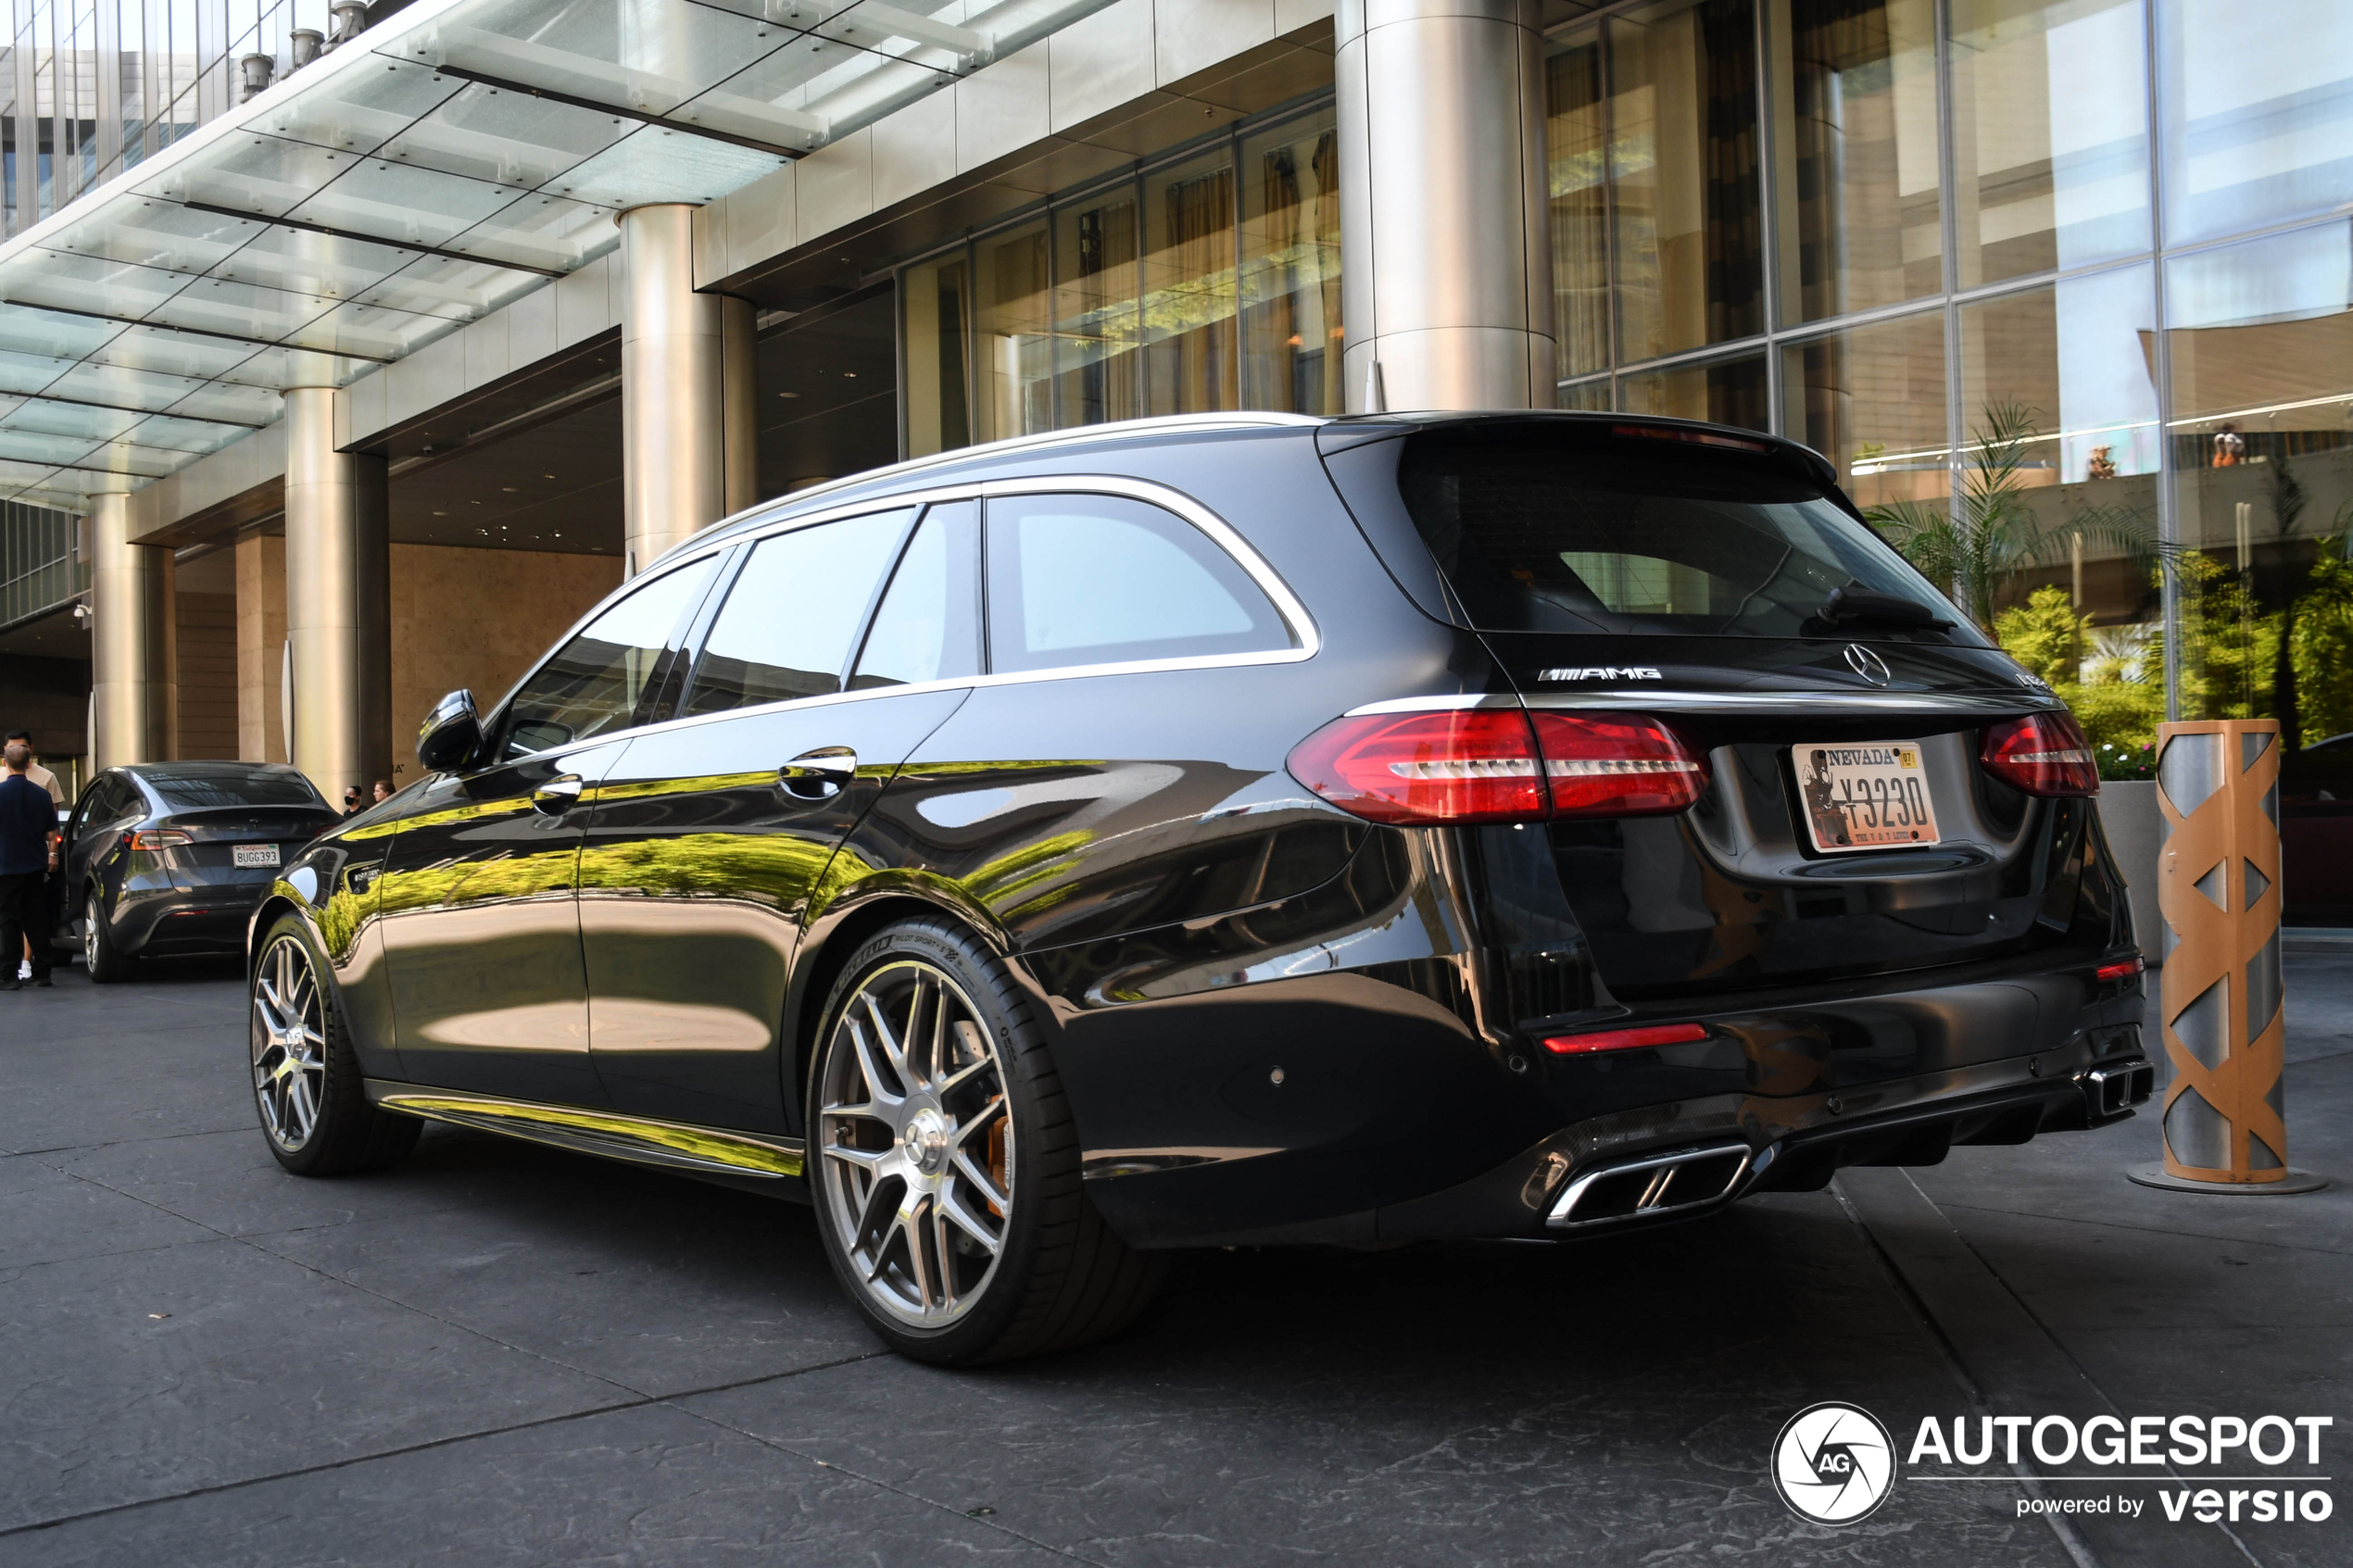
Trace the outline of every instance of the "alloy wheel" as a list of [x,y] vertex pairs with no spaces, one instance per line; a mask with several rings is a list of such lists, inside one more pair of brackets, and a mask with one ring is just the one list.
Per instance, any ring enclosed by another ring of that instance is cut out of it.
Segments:
[[87,903],[82,938],[85,972],[94,973],[100,963],[100,923],[104,917],[99,900],[94,896]]
[[264,953],[253,984],[251,1033],[254,1082],[263,1125],[273,1143],[289,1154],[305,1147],[317,1129],[325,1075],[325,1043],[322,998],[308,951],[296,937],[282,935]]
[[818,1087],[816,1183],[824,1216],[870,1302],[912,1327],[937,1328],[954,1322],[980,1300],[1000,1261],[1017,1193],[1015,1152],[1002,1061],[972,1001],[947,973],[917,960],[887,962],[865,978],[837,1015]]

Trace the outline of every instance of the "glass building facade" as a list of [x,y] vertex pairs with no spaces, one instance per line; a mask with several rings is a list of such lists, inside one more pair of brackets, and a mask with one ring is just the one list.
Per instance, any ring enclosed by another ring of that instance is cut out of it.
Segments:
[[1340,412],[1339,153],[1329,104],[1239,130],[1050,204],[1043,209],[906,268],[901,274],[906,453],[916,456],[1005,437],[1135,417],[1231,409]]
[[[249,82],[261,87],[296,67],[296,31],[333,35],[327,0],[11,0],[9,43],[0,85],[9,100],[0,115],[0,169],[6,233],[21,232],[240,102]],[[398,7],[381,4],[371,9],[380,16]]]
[[2171,701],[2180,717],[2281,717],[2292,746],[2353,729],[2353,586],[2345,565],[2353,483],[2353,6],[2326,0],[1660,0],[1613,7],[1555,31],[1547,66],[1559,405],[1711,419],[1791,435],[1829,455],[1856,498],[1894,531],[1938,516],[1982,541],[1976,594],[2013,646],[2036,648],[2097,737],[2145,736]]
[[[2134,744],[2166,715],[2282,717],[2295,743],[2353,729],[2353,7],[2334,0],[1639,0],[1595,9],[1553,32],[1546,66],[1558,406],[1703,418],[1789,435],[1819,449],[1891,533],[1940,518],[1976,546],[1954,574],[1957,594],[2020,646],[2066,646],[2038,658],[2103,741]],[[1234,408],[1337,411],[1340,254],[1331,115],[1326,107],[1229,136],[1037,210],[901,271],[908,453],[1137,415]]]

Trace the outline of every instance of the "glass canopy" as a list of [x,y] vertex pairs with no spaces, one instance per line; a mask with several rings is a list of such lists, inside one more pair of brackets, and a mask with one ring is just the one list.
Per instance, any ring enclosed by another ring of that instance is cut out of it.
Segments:
[[1101,6],[1100,0],[422,0],[0,247],[0,496],[82,511],[89,495],[158,479],[277,420],[286,387],[347,383],[616,247],[618,210],[636,204],[713,200]]

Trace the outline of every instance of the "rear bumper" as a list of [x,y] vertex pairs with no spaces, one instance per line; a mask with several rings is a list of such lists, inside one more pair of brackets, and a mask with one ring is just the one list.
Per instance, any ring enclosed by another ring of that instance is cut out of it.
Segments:
[[1846,1165],[1935,1165],[1956,1146],[2022,1144],[2042,1134],[2082,1130],[2128,1120],[2154,1088],[2154,1070],[2140,1051],[2136,1029],[2088,1035],[2059,1049],[1871,1085],[1866,1090],[1789,1097],[1727,1095],[1613,1114],[1569,1126],[1468,1182],[1429,1196],[1324,1219],[1189,1236],[1184,1245],[1380,1244],[1470,1237],[1571,1238],[1695,1218],[1756,1192],[1818,1190]]
[[259,878],[192,883],[189,886],[165,889],[128,891],[118,900],[112,921],[115,942],[125,953],[157,956],[190,956],[243,952],[249,917],[271,885],[267,872]]

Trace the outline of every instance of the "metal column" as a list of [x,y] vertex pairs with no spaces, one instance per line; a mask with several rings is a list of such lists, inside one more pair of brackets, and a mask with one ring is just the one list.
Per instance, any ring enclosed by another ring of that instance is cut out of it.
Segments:
[[631,208],[620,216],[627,285],[623,316],[623,391],[626,570],[634,575],[691,534],[756,499],[753,312],[749,303],[695,291],[692,255],[692,206],[665,204]]
[[1555,370],[1548,235],[1540,0],[1341,0],[1338,15],[1337,94],[1340,156],[1346,396],[1351,411],[1552,408]]
[[93,680],[91,751],[96,769],[130,762],[169,760],[175,750],[177,701],[174,635],[174,558],[171,548],[132,544],[128,494],[94,495],[88,526],[92,550]]
[[389,564],[386,472],[383,458],[338,452],[333,440],[333,390],[311,386],[286,391],[287,467],[284,489],[286,621],[291,677],[291,759],[331,801],[340,806],[345,789],[357,785],[365,797],[371,782],[391,774]]

